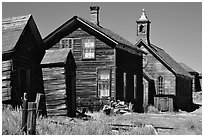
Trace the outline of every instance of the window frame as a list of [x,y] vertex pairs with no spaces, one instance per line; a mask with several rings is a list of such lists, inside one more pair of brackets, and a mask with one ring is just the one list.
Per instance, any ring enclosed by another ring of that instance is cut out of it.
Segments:
[[[73,51],[74,45],[74,38],[62,38],[60,41],[60,48],[68,48],[72,51]],[[67,46],[67,42],[65,46],[62,45],[62,41],[66,40],[65,41],[67,40],[68,41],[68,45]],[[69,41],[71,40],[71,49],[70,46]]]
[[[83,38],[82,41],[82,60],[95,60],[96,58],[96,49],[95,51],[96,47],[96,41],[94,37],[85,37],[87,38]],[[87,53],[83,53],[85,52],[83,51],[88,49],[89,50],[93,50],[93,57],[88,58],[90,57],[86,57],[83,55]],[[85,43],[90,39],[92,42],[93,40],[94,46],[92,48],[88,47],[90,48],[85,47]]]
[[[110,68],[97,68],[97,97],[102,98],[106,98],[111,97],[111,83],[112,77],[111,76],[112,72]],[[107,83],[109,87],[108,91],[109,90],[108,94],[110,95],[102,96],[101,95],[101,90],[98,88],[100,88],[99,85],[101,82],[107,82]],[[99,79],[99,73],[102,71],[108,71],[109,77],[109,79]]]
[[158,88],[157,86],[158,91],[157,89],[157,94],[162,95],[165,93],[164,88],[164,77],[160,75],[160,76],[157,77],[158,86],[157,84]]

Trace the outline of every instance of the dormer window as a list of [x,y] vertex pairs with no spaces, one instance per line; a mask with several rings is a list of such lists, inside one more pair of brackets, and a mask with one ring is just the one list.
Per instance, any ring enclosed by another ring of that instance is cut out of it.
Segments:
[[60,40],[60,48],[68,48],[72,50],[73,50],[73,38],[64,38]]
[[95,39],[93,38],[85,38],[84,40],[83,38],[82,51],[82,59],[95,59]]

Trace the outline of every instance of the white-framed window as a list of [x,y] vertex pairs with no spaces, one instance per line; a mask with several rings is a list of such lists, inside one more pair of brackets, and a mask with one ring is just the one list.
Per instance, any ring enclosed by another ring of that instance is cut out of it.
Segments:
[[164,78],[161,76],[159,76],[158,79],[158,94],[164,94]]
[[73,50],[73,38],[64,38],[60,40],[60,48],[68,48],[72,50]]
[[111,70],[109,69],[105,69],[101,68],[103,69],[97,69],[97,74],[98,80],[97,78],[98,83],[97,81],[98,91],[98,97],[102,98],[103,97],[110,97],[111,87]]
[[84,40],[83,38],[82,51],[82,59],[95,59],[95,39],[93,38],[85,38]]

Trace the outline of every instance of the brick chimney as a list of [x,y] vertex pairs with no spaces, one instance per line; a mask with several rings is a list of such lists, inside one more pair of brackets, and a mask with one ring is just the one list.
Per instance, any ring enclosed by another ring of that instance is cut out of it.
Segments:
[[91,16],[91,22],[95,24],[95,25],[99,25],[99,11],[100,7],[98,6],[90,6]]

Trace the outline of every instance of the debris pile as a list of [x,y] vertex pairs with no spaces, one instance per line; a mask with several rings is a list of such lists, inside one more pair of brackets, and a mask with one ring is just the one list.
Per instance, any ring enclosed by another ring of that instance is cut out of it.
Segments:
[[108,104],[104,105],[103,110],[103,112],[107,115],[112,115],[119,114],[128,115],[132,114],[129,112],[132,112],[132,108],[133,104],[131,103],[126,103],[123,101],[118,100],[116,103],[116,101],[112,101]]

